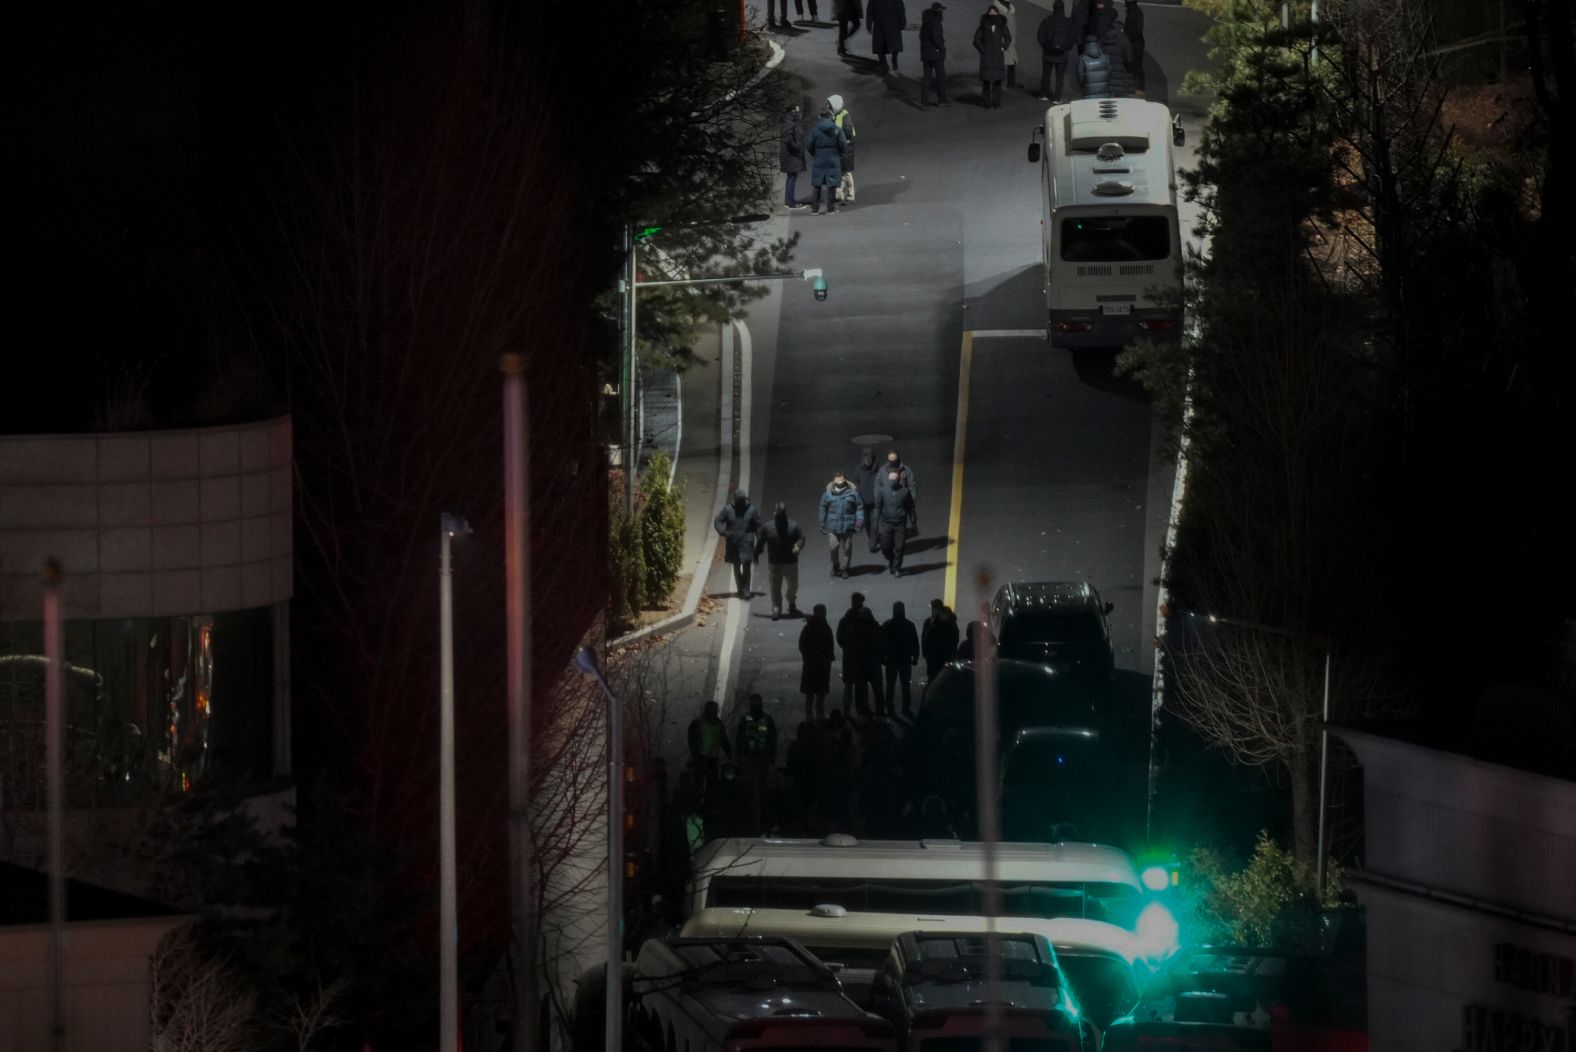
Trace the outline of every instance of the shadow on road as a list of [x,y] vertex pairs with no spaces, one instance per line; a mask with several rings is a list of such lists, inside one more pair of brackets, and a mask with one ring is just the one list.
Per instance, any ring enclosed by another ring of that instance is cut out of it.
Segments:
[[1119,348],[1104,349],[1081,349],[1070,351],[1075,370],[1081,382],[1086,386],[1140,402],[1146,403],[1150,400],[1148,394],[1135,379],[1114,374],[1114,366]]
[[905,564],[902,572],[905,577],[916,575],[939,569],[944,569],[950,565],[949,561],[944,561],[916,564]]
[[998,280],[993,276],[976,283],[974,287],[966,290],[967,327],[974,330],[1044,328],[1044,293],[1043,264],[1036,262],[1015,272],[1009,272]]
[[908,553],[923,552],[945,547],[952,543],[952,538],[948,536],[919,538],[907,543],[904,550]]
[[[906,181],[893,181],[874,184],[862,181],[858,185],[857,194],[859,195],[852,207],[891,204],[908,191],[910,184]],[[857,179],[858,174],[857,169],[855,173]]]

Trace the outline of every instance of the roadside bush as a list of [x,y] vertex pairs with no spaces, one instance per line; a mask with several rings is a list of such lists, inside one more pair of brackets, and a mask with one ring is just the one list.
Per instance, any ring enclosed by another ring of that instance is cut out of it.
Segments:
[[1188,885],[1191,889],[1178,912],[1178,919],[1187,941],[1292,950],[1317,948],[1320,937],[1319,909],[1338,905],[1341,897],[1341,874],[1332,862],[1327,867],[1325,893],[1322,900],[1316,895],[1316,874],[1312,866],[1299,862],[1266,833],[1261,831],[1252,856],[1242,868],[1233,870],[1229,861],[1213,849],[1199,846],[1189,857]]
[[643,560],[643,573],[641,577],[641,598],[644,608],[659,608],[666,605],[680,574],[683,554],[685,519],[682,488],[671,485],[672,462],[666,454],[658,453],[652,456],[641,482],[641,499],[639,503],[639,528]]
[[644,549],[641,534],[641,505],[638,493],[633,514],[625,509],[622,476],[621,472],[615,471],[609,474],[609,535],[610,587],[608,613],[614,633],[620,632],[633,625],[642,607],[643,586],[646,576]]

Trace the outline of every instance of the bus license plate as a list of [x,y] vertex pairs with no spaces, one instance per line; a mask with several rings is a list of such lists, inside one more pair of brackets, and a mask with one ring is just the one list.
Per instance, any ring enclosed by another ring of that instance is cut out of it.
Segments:
[[1118,315],[1129,315],[1131,312],[1131,304],[1121,303],[1123,304],[1104,304],[1101,306],[1102,314],[1107,316]]

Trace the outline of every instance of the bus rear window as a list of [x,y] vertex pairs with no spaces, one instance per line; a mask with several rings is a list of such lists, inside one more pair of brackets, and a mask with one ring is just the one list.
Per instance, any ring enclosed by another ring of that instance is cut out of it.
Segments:
[[[850,912],[972,916],[984,915],[984,884],[974,881],[857,879],[853,878],[766,877],[731,874],[712,876],[706,905],[710,907],[745,907],[809,911],[821,904],[839,904]],[[1072,917],[1095,919],[1130,927],[1134,923],[1141,900],[1137,891],[1127,885],[1106,883],[1001,882],[1002,915],[1045,918]]]
[[1164,260],[1170,256],[1170,223],[1162,214],[1141,216],[1088,216],[1064,219],[1061,226],[1061,259],[1070,262],[1134,262]]

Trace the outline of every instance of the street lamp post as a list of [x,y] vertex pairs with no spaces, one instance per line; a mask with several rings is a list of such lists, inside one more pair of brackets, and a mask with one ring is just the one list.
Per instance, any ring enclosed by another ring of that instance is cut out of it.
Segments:
[[454,762],[454,677],[451,548],[453,538],[473,532],[464,518],[443,512],[440,517],[440,919],[440,1052],[458,1052],[457,903]]
[[[638,235],[633,225],[626,224],[624,232],[625,265],[618,287],[623,297],[623,344],[620,350],[620,425],[623,450],[626,513],[633,514],[635,485],[639,456],[638,416],[635,397],[638,367],[637,338],[637,290],[650,287],[697,286],[797,279],[813,282],[813,292],[817,302],[827,299],[828,287],[821,268],[775,273],[689,279],[642,281],[639,277],[636,254],[639,242],[662,227],[646,226]],[[684,224],[688,226],[704,226],[756,222],[766,219],[765,214],[735,217],[715,223]]]
[[619,1052],[622,1048],[623,1001],[622,976],[624,930],[623,921],[623,874],[624,868],[623,823],[623,741],[621,703],[609,686],[594,651],[589,648],[581,648],[574,656],[576,667],[596,679],[608,701],[607,908],[607,946],[604,1049],[608,1052]]
[[1216,624],[1224,624],[1294,639],[1309,639],[1323,644],[1324,650],[1320,743],[1316,854],[1316,892],[1322,902],[1324,892],[1327,863],[1327,850],[1328,726],[1330,715],[1330,698],[1332,649],[1328,641],[1311,635],[1253,621],[1206,614],[1207,621]]

